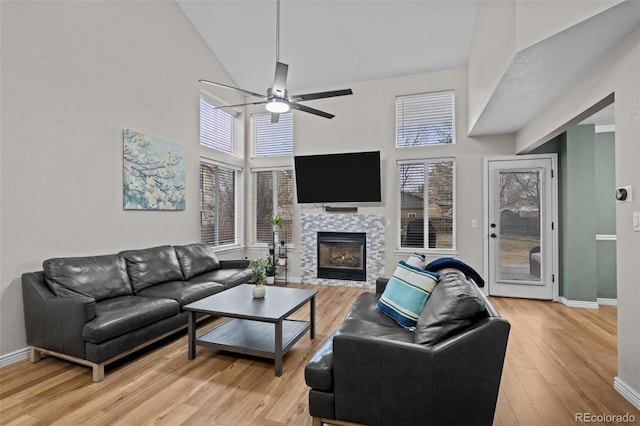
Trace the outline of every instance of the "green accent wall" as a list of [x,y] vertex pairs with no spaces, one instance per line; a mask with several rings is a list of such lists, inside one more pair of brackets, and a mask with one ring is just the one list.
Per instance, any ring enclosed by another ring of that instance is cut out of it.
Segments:
[[[611,132],[595,133],[595,175],[596,233],[602,235],[616,235],[616,204],[614,196],[615,190],[615,133]],[[616,262],[616,241],[604,240],[597,240],[596,244],[597,252],[597,274],[598,278],[597,285],[599,298],[617,299]]]
[[595,125],[580,125],[572,128],[532,152],[536,154],[545,153],[557,153],[558,157],[559,225],[559,270],[560,280],[559,295],[569,300],[595,302],[599,298],[616,298],[616,264],[615,241],[596,241],[596,234],[615,235],[615,203],[614,194],[615,182],[614,133],[603,133],[595,134]]

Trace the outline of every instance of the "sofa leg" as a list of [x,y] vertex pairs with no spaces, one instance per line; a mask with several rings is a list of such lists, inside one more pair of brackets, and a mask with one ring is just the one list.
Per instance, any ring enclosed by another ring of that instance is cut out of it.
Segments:
[[41,360],[43,356],[42,352],[37,349],[38,348],[32,347],[30,349],[30,362],[35,363]]
[[317,417],[313,417],[313,420],[312,425],[315,426],[322,426],[323,424],[322,419]]
[[101,364],[93,364],[92,366],[93,380],[94,383],[101,382],[104,378],[104,367],[105,367],[104,363],[99,363]]

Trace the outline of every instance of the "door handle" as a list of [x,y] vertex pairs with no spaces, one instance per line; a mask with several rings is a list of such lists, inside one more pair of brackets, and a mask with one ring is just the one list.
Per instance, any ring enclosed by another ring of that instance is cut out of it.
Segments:
[[497,238],[497,235],[495,233],[491,233],[490,236],[492,238]]

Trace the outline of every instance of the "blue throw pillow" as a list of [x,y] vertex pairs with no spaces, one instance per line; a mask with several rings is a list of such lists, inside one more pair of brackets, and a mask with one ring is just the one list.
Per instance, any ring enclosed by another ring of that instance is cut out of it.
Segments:
[[401,326],[411,329],[415,327],[418,318],[428,298],[438,281],[439,274],[427,271],[412,266],[403,261],[400,261],[394,273],[389,280],[386,287],[377,304],[379,310],[393,319]]

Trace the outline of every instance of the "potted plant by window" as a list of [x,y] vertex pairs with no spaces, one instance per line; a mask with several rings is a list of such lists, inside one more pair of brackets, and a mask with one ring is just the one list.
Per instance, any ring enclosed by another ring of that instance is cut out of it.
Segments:
[[251,268],[253,273],[250,283],[256,284],[255,285],[252,292],[254,298],[263,298],[265,294],[265,288],[263,284],[265,280],[266,274],[266,268],[268,263],[268,259],[264,258],[255,259],[249,260],[249,268]]
[[268,242],[268,247],[269,255],[273,256],[275,252],[275,246],[273,242]]
[[268,257],[265,269],[266,281],[265,279],[266,284],[271,284],[272,286],[275,282],[275,276],[277,267],[273,262],[273,257]]
[[283,228],[283,221],[280,215],[281,214],[274,214],[267,222],[273,226],[273,231],[276,232]]

